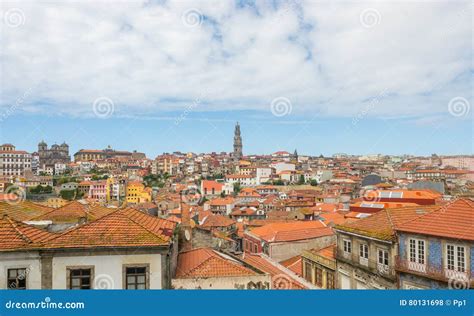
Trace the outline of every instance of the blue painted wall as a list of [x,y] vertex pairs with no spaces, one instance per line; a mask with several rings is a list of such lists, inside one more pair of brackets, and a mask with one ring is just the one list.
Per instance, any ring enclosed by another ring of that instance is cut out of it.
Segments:
[[441,269],[443,265],[442,262],[442,248],[441,241],[438,239],[434,239],[430,238],[428,241],[428,250],[429,248],[428,254],[428,258],[427,260],[429,265]]
[[402,233],[400,233],[399,236],[399,255],[402,260],[405,260],[407,255],[406,252],[406,235]]
[[471,246],[470,256],[471,264],[471,276],[474,275],[474,246]]

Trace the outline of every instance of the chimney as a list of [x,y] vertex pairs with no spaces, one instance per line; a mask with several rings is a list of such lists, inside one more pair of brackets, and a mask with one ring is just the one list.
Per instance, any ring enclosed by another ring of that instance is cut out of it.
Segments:
[[192,231],[190,213],[190,206],[185,204],[183,201],[183,193],[182,191],[180,200],[181,220],[179,236],[179,241],[178,245],[180,246],[180,251],[187,251],[192,250]]
[[87,222],[87,217],[83,216],[78,219],[78,224],[81,225],[86,224]]

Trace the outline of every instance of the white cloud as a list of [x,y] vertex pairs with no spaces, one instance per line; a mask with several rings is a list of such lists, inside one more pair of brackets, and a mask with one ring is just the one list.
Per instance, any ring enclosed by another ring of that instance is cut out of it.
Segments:
[[[3,18],[14,7],[24,14],[24,24],[13,28],[3,19],[0,44],[1,78],[1,108],[7,108],[33,86],[33,91],[21,108],[25,111],[44,109],[59,113],[75,115],[93,115],[92,106],[95,99],[105,96],[114,101],[116,114],[146,114],[183,108],[201,95],[207,95],[198,109],[211,110],[248,109],[270,111],[270,103],[276,96],[291,99],[294,114],[317,113],[334,116],[350,116],[366,109],[368,102],[385,91],[386,95],[367,115],[374,116],[416,116],[445,113],[450,98],[458,96],[471,100],[472,58],[471,36],[472,2],[382,2],[288,1],[275,6],[269,1],[258,1],[254,7],[248,6],[241,8],[229,1],[163,1],[158,3],[142,1],[90,1],[63,3],[43,2],[2,2],[1,14]],[[202,14],[200,23],[195,27],[183,24],[183,14],[191,9]],[[361,14],[366,8],[379,14],[375,24],[366,28],[361,22]]]

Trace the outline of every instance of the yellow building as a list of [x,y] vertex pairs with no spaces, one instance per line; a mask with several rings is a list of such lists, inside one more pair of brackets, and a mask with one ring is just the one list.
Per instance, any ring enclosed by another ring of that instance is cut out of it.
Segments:
[[127,186],[126,193],[126,199],[127,203],[137,204],[140,203],[150,202],[151,200],[151,188],[147,188],[140,182],[135,181],[133,182],[129,182]]
[[40,204],[53,208],[59,208],[69,203],[70,203],[70,201],[63,199],[59,197],[53,197],[49,198],[45,201],[38,204]]

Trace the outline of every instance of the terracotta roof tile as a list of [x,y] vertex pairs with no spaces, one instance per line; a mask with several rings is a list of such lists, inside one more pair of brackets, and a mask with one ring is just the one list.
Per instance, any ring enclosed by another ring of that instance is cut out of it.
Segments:
[[55,235],[44,230],[23,223],[10,218],[5,214],[0,220],[0,251],[9,251],[21,249],[29,249],[37,247],[39,243],[47,240],[55,236]]
[[285,267],[275,262],[271,262],[271,259],[268,258],[261,255],[257,255],[245,253],[242,258],[244,262],[258,269],[271,275],[273,284],[272,289],[306,289],[308,288],[296,279],[291,273],[287,273],[284,268]]
[[80,226],[65,232],[57,237],[44,244],[44,248],[86,248],[109,247],[133,247],[138,246],[142,247],[167,245],[171,239],[176,223],[154,217],[139,211],[132,208],[118,210],[91,223]]
[[449,204],[445,205],[430,213],[422,215],[415,219],[408,221],[397,227],[397,230],[435,236],[474,241],[474,201],[469,199],[459,199]]
[[395,235],[395,229],[402,224],[419,217],[425,213],[434,211],[439,209],[443,206],[437,205],[432,205],[428,206],[414,206],[408,207],[383,209],[376,213],[368,217],[360,219],[356,221],[335,226],[336,228],[344,231],[357,233],[363,235],[385,240],[392,240]]
[[264,226],[255,228],[250,231],[250,234],[258,237],[268,242],[278,242],[302,240],[315,238],[324,236],[333,235],[332,228],[324,226],[326,225],[320,221],[293,221],[291,222],[278,222],[265,225]]
[[300,276],[304,275],[303,274],[303,270],[302,259],[301,255],[297,255],[299,256],[296,256],[280,262],[280,264],[291,270],[291,271]]
[[55,209],[47,213],[41,215],[31,220],[50,220],[56,223],[57,222],[65,223],[66,222],[77,222],[79,218],[85,217],[89,221],[93,221],[98,219],[117,210],[118,209],[103,207],[104,206],[83,204],[77,201],[73,201],[59,208]]
[[176,272],[176,278],[195,278],[218,277],[247,276],[257,275],[258,273],[246,267],[241,263],[234,259],[209,248],[200,248],[180,253],[178,256],[178,262]]
[[12,203],[12,204],[5,202],[0,202],[0,216],[7,214],[11,218],[21,222],[30,220],[34,218],[50,212],[55,209],[52,208],[30,202],[31,201],[23,201],[19,203]]
[[202,222],[200,226],[204,228],[225,227],[235,224],[235,221],[225,216],[221,215],[210,215],[206,217],[205,217]]

